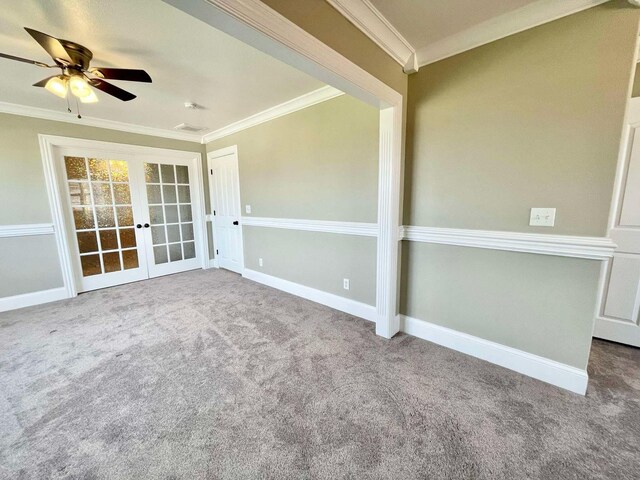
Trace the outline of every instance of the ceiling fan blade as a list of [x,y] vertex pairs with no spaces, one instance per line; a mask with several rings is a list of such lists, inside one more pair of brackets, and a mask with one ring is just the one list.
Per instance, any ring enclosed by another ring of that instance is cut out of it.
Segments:
[[137,97],[133,94],[100,79],[90,79],[89,84],[102,91],[119,99],[123,101],[129,101]]
[[91,69],[91,73],[105,79],[130,81],[151,83],[152,79],[146,71],[139,69],[127,69],[113,68],[97,67]]
[[70,63],[73,63],[68,53],[60,41],[56,38],[41,32],[25,27],[24,27],[27,32],[42,46],[53,59],[60,59]]
[[49,80],[55,77],[56,76],[50,76],[52,77],[48,77],[38,82],[37,82],[32,86],[39,87],[45,87],[45,86]]
[[42,67],[50,67],[47,64],[37,61],[11,55],[2,53],[0,53],[0,57],[31,64]]

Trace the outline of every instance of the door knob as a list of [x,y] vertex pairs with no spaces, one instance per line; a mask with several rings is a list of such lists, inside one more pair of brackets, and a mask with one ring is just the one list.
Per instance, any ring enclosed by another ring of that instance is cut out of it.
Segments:
[[149,226],[149,223],[145,223],[144,226],[145,228],[149,228],[150,224]]
[[139,229],[143,227],[142,226],[141,224],[137,224],[136,227],[137,228]]
[[239,225],[239,222],[237,221],[233,221],[233,225]]

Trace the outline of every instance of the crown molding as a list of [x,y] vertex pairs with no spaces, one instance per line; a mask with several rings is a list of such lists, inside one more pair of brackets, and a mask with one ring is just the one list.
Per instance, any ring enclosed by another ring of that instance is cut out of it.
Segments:
[[368,0],[326,0],[331,5],[379,46],[397,62],[402,66],[405,73],[414,73],[418,71],[418,66],[416,60],[416,52],[414,48],[390,22]]
[[421,67],[443,59],[526,30],[596,6],[609,0],[539,0],[526,6],[488,20],[463,31],[416,50],[417,63]]
[[29,106],[14,104],[6,102],[0,102],[0,113],[4,113],[67,123],[86,126],[114,130],[143,135],[173,139],[201,143],[201,135],[197,135],[156,128],[85,116],[80,119],[74,114],[46,109],[38,107]]
[[260,124],[337,97],[344,94],[343,92],[331,86],[326,86],[288,101],[265,110],[241,120],[206,134],[202,138],[202,143],[206,144],[216,140]]

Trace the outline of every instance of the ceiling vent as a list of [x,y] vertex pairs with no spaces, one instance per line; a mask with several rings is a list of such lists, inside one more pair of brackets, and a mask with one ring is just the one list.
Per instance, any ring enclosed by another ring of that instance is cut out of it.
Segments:
[[201,132],[207,130],[207,127],[203,127],[191,125],[186,123],[182,123],[174,127],[174,130],[192,133],[196,133]]

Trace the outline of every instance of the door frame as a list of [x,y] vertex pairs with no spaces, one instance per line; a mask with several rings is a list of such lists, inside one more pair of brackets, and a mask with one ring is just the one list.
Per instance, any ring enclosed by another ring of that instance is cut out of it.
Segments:
[[400,228],[402,204],[402,187],[404,95],[342,55],[259,0],[162,0],[178,9],[273,57],[379,109],[380,117],[378,175],[377,223],[378,229],[376,267],[376,334],[389,339],[400,331],[400,317],[398,308],[401,243]]
[[[640,127],[640,97],[631,97],[633,81],[632,75],[628,93],[629,97],[626,106],[624,124],[621,138],[614,185],[607,229],[607,237],[611,237],[612,230],[617,229],[621,217],[624,195],[631,158],[634,132]],[[636,335],[639,327],[623,320],[608,317],[604,315],[605,303],[605,298],[608,292],[610,276],[613,263],[613,257],[604,261],[601,267],[596,306],[596,313],[592,336],[622,343],[631,335]],[[637,303],[640,299],[640,290],[636,298]],[[636,57],[639,52],[636,48]],[[640,308],[637,304],[636,311]]]
[[207,268],[209,255],[206,233],[206,222],[205,205],[202,170],[202,154],[198,152],[193,152],[92,140],[42,134],[38,136],[45,180],[59,259],[64,287],[69,298],[77,296],[78,292],[78,280],[75,273],[73,244],[69,240],[69,226],[64,213],[64,204],[66,200],[61,196],[66,192],[61,187],[63,180],[56,162],[57,158],[56,149],[61,148],[74,148],[98,150],[110,155],[124,155],[132,157],[165,157],[185,159],[193,161],[196,173],[194,201],[191,205],[199,220],[193,224],[199,226],[196,234],[200,239],[200,252],[202,268]]
[[[213,166],[213,161],[217,158],[229,155],[234,155],[238,169],[237,176],[238,182],[237,189],[238,195],[237,200],[241,210],[238,220],[240,223],[240,251],[241,255],[240,262],[241,275],[244,270],[244,235],[242,221],[242,209],[240,183],[239,162],[237,145],[232,146],[207,152],[207,170],[209,190],[210,208],[211,213],[210,217],[214,251],[218,242],[219,236],[217,230],[216,216],[213,214],[215,202],[215,186],[210,177]],[[216,254],[214,255],[215,265],[219,268],[219,262]]]

